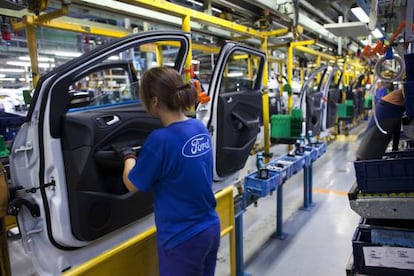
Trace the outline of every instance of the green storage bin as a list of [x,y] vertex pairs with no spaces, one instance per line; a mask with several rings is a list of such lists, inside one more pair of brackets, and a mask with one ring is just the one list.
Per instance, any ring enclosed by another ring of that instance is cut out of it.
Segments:
[[300,118],[301,120],[302,116],[302,110],[300,109],[292,109],[291,113],[291,117],[294,118]]
[[272,115],[271,118],[271,137],[274,138],[286,138],[291,136],[291,117],[290,115],[282,114],[278,114],[276,115]]
[[5,143],[4,136],[2,135],[0,135],[0,157],[5,157],[9,156],[10,153],[8,148],[7,147]]
[[372,98],[373,97],[369,96],[365,98],[364,101],[364,108],[368,109],[372,108]]
[[347,105],[342,103],[340,104],[338,104],[337,109],[337,117],[347,117]]
[[290,125],[291,133],[291,137],[300,137],[300,136],[302,132],[302,118],[300,117],[291,117],[291,127]]

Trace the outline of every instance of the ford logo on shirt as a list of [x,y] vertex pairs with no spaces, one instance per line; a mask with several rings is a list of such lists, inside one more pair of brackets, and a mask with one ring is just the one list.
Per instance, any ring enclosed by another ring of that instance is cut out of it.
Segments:
[[182,149],[182,152],[183,156],[188,157],[197,157],[203,155],[207,153],[211,150],[211,144],[209,135],[205,134],[198,134],[198,135],[191,137],[184,145]]

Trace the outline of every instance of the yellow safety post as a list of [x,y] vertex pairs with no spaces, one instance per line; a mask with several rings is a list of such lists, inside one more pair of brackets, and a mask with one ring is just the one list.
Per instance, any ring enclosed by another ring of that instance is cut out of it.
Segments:
[[[270,117],[269,106],[269,99],[267,87],[268,83],[268,64],[266,60],[264,64],[262,83],[263,88],[262,101],[262,107],[264,135],[264,162],[267,163],[269,162],[270,152],[270,132],[269,128],[270,120],[269,115]],[[263,37],[261,43],[261,50],[266,54],[266,58],[268,54],[267,49],[268,39],[267,37]]]
[[159,64],[161,67],[163,64],[162,47],[161,45],[157,44],[156,47],[155,52],[156,56],[156,60],[157,64]]
[[300,68],[300,78],[301,86],[303,86],[304,82],[304,78],[305,70],[302,66],[302,68]]
[[[189,50],[185,64],[185,80],[187,83],[190,82],[192,76],[191,76],[192,56],[192,48],[191,41],[190,39]],[[184,32],[191,33],[190,18],[189,14],[182,17],[182,29]]]
[[5,218],[7,213],[8,199],[8,189],[6,177],[4,173],[4,169],[2,164],[0,162],[0,275],[9,276],[11,275],[10,261],[9,256],[7,237],[7,232]]
[[38,54],[36,37],[35,30],[34,20],[34,16],[28,15],[24,16],[24,20],[26,28],[26,36],[31,65],[32,77],[32,81],[33,87],[36,87],[38,81],[40,77],[40,73],[38,65],[38,58],[37,54]]
[[[147,275],[154,276],[159,275],[155,226],[115,247],[104,252],[98,256],[67,271],[62,274],[64,276],[87,275],[112,276],[113,275]],[[234,213],[233,186],[230,186],[216,193],[215,195],[217,202],[216,210],[220,218],[221,228],[221,236],[229,235],[230,259],[230,272],[232,276],[236,275],[235,260],[235,236]]]
[[[321,65],[321,57],[319,54],[316,58],[315,65],[316,63],[316,68],[319,68]],[[317,83],[319,83],[321,78],[321,74],[319,73],[318,72],[316,79],[317,79]]]
[[[293,49],[294,47],[291,42],[287,50],[287,82],[290,87],[292,87],[293,71]],[[291,93],[289,93],[288,96],[288,114],[290,114],[293,106],[293,98]]]

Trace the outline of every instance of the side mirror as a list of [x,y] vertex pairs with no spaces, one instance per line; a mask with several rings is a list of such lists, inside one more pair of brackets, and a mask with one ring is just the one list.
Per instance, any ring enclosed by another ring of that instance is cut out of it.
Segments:
[[69,108],[75,108],[84,107],[90,105],[93,101],[94,100],[94,96],[92,92],[90,91],[86,91],[73,90],[69,91]]

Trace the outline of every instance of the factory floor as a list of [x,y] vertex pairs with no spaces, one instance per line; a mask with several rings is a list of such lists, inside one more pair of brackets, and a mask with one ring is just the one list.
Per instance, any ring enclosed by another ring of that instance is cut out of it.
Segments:
[[[363,122],[351,131],[349,136],[335,141],[328,145],[326,153],[313,164],[313,208],[306,211],[300,210],[303,204],[303,172],[297,174],[284,183],[283,190],[283,231],[286,235],[285,240],[275,239],[271,237],[276,229],[276,194],[259,199],[257,207],[249,206],[243,214],[244,247],[244,270],[246,275],[269,276],[279,275],[286,276],[316,275],[321,276],[346,275],[346,266],[352,252],[352,237],[360,217],[350,209],[347,194],[356,179],[353,164],[357,147],[359,142],[358,137],[366,127],[367,123]],[[216,273],[217,276],[229,275],[228,240],[223,240],[219,254]],[[271,148],[275,155],[286,153],[287,147],[279,146]],[[254,162],[249,166],[254,167]]]
[[[244,248],[244,267],[245,275],[269,276],[280,275],[285,276],[316,275],[321,276],[346,275],[346,266],[352,251],[352,237],[360,217],[350,209],[347,194],[355,180],[355,175],[353,166],[354,156],[359,142],[356,138],[362,133],[366,126],[366,121],[353,129],[347,139],[334,141],[328,145],[326,153],[313,164],[313,208],[307,211],[299,210],[303,203],[303,173],[299,172],[287,181],[283,187],[283,232],[287,235],[285,240],[275,239],[271,237],[276,228],[276,194],[259,199],[257,207],[250,205],[243,214]],[[12,266],[12,275],[27,276],[36,275],[29,258],[24,252],[19,239],[11,239],[9,243]],[[230,274],[230,265],[228,239],[228,235],[223,238],[218,256],[216,276],[225,276]],[[286,154],[287,150],[287,145],[278,145],[271,148],[274,156]],[[255,166],[255,158],[250,158],[245,171],[254,170]]]

